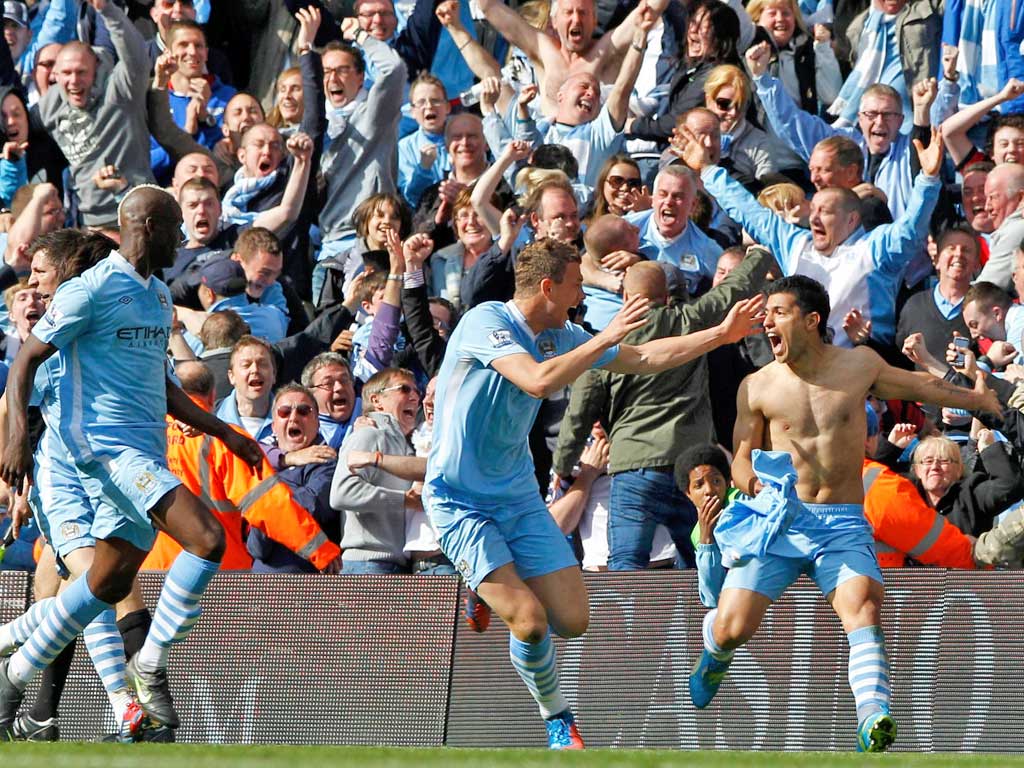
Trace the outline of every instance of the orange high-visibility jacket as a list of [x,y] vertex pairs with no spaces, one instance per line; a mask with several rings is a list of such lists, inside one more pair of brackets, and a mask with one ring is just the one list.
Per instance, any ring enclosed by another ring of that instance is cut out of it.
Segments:
[[[172,423],[168,423],[168,467],[220,520],[226,532],[226,547],[221,570],[249,570],[253,562],[244,542],[242,518],[274,540],[286,546],[321,570],[341,553],[339,547],[328,539],[312,515],[294,500],[288,486],[278,478],[268,461],[264,459],[260,479],[244,461],[231,452],[223,442],[207,435],[187,437]],[[142,570],[168,570],[182,547],[161,532],[142,566]]]
[[882,464],[865,459],[862,472],[865,500],[864,507],[866,516],[873,528],[879,565],[883,567],[897,567],[905,565],[906,557],[910,556],[922,563],[951,568],[976,569],[972,554],[973,548],[972,540],[927,504],[911,481]]

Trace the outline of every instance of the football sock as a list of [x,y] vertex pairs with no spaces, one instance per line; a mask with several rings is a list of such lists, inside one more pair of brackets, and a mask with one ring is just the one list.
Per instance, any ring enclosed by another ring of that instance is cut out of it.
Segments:
[[23,614],[0,628],[0,648],[15,646],[19,646],[25,642],[31,634],[39,625],[50,608],[55,598],[49,597],[36,602]]
[[167,574],[152,621],[152,626],[143,646],[137,655],[136,663],[142,670],[152,672],[167,666],[167,659],[171,645],[182,642],[201,614],[200,600],[209,582],[219,567],[219,563],[202,559],[186,551],[182,551],[175,560]]
[[536,644],[523,642],[510,633],[509,647],[512,664],[538,704],[542,717],[550,718],[569,709],[568,703],[560,691],[555,652],[550,633],[546,632],[544,638]]
[[719,661],[728,662],[733,658],[734,650],[724,650],[716,643],[713,633],[713,625],[717,612],[717,608],[708,612],[703,619],[702,631],[704,647],[713,658]]
[[112,607],[95,596],[88,585],[88,572],[86,572],[57,597],[43,620],[17,652],[9,660],[8,677],[15,686],[22,690],[37,672],[52,663],[62,650],[100,613]]
[[126,615],[117,621],[117,627],[122,636],[126,659],[131,659],[142,648],[151,626],[152,620],[148,609],[144,608]]
[[876,625],[855,630],[847,635],[850,648],[848,678],[855,699],[858,721],[863,722],[866,717],[878,711],[889,711],[890,698],[889,677],[889,667],[884,647],[884,636],[880,627]]
[[60,701],[70,670],[77,645],[77,636],[59,653],[54,662],[45,668],[40,675],[40,685],[35,702],[29,714],[32,719],[39,723],[57,717]]
[[107,694],[114,712],[115,719],[119,722],[131,701],[125,674],[126,661],[124,648],[121,636],[117,629],[114,609],[105,610],[84,629],[84,638],[93,664]]

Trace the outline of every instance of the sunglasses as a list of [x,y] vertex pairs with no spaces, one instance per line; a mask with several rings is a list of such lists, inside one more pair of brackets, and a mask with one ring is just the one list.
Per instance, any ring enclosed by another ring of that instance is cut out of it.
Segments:
[[606,181],[612,188],[617,190],[624,186],[628,189],[639,189],[642,185],[642,180],[639,178],[627,178],[616,175],[611,175],[606,178]]
[[301,416],[309,416],[313,411],[313,407],[308,404],[300,404],[295,406],[287,405],[278,406],[277,411],[276,409],[277,416],[284,419],[290,417],[293,411],[297,412]]
[[715,103],[718,108],[723,111],[728,111],[732,110],[737,107],[734,101],[729,100],[724,98],[715,98]]
[[378,391],[381,394],[394,391],[399,391],[404,395],[409,395],[415,392],[418,394],[418,390],[413,386],[407,383],[401,383],[384,388]]

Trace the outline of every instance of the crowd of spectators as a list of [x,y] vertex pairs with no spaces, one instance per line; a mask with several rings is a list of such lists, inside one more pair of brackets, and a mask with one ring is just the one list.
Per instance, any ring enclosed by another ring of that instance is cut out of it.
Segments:
[[[870,346],[891,363],[995,390],[1007,409],[997,421],[923,403],[869,400],[864,470],[866,503],[883,565],[1013,566],[1024,557],[1022,457],[1024,445],[1024,86],[1024,4],[952,0],[448,0],[7,0],[0,52],[0,230],[3,355],[10,362],[49,298],[30,279],[63,228],[89,228],[117,242],[117,203],[136,184],[160,184],[177,198],[185,218],[177,261],[164,275],[177,309],[168,352],[190,397],[262,443],[276,485],[236,478],[223,452],[199,442],[183,462],[200,462],[195,482],[235,536],[230,567],[266,572],[333,571],[320,550],[324,538],[340,546],[346,573],[453,573],[423,512],[420,490],[430,439],[435,381],[450,333],[464,313],[482,302],[512,300],[517,252],[548,237],[580,248],[585,297],[571,319],[594,332],[603,329],[629,296],[644,295],[655,308],[631,343],[708,328],[773,277],[802,273],[821,282],[829,293],[831,343]],[[646,377],[594,371],[546,399],[530,436],[539,491],[588,570],[694,567],[712,544],[715,517],[730,496],[728,454],[740,380],[773,359],[764,335],[727,345],[672,371]],[[12,550],[3,567],[31,567],[31,556]],[[174,446],[196,437],[171,424]],[[277,502],[256,504],[271,488]]]

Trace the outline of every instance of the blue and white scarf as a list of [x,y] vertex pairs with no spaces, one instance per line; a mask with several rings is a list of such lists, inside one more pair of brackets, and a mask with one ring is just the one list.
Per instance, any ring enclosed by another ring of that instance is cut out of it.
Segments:
[[361,89],[353,100],[340,107],[332,107],[328,104],[327,109],[328,129],[327,127],[328,138],[332,141],[344,132],[349,120],[357,105],[367,100],[368,92],[365,87]]
[[829,114],[839,116],[834,126],[841,127],[857,125],[857,115],[862,95],[868,87],[881,81],[886,59],[886,22],[894,22],[895,16],[886,15],[875,9],[871,9],[864,25],[861,40],[861,50],[853,70],[843,85],[838,96],[828,109]]
[[248,211],[248,205],[256,195],[273,185],[284,170],[285,166],[281,165],[273,172],[264,177],[258,178],[248,178],[244,176],[244,169],[240,168],[235,174],[233,184],[226,193],[223,200],[221,221],[226,224],[251,225],[258,215],[259,211]]
[[1001,85],[998,70],[997,7],[998,0],[965,0],[962,11],[957,70],[960,75],[960,106],[965,107],[995,95],[1000,89]]

